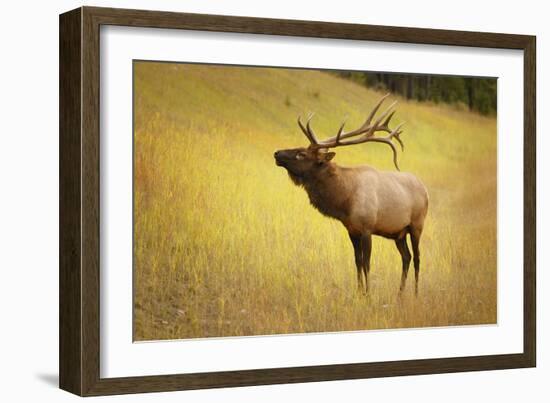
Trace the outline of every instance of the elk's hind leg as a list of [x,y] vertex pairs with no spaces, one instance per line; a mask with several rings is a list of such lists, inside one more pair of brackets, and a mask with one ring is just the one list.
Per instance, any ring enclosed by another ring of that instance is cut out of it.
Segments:
[[402,259],[402,274],[399,292],[401,293],[404,290],[406,282],[408,272],[410,264],[411,256],[406,240],[406,233],[400,237],[395,240],[396,245],[401,255]]
[[354,235],[350,233],[349,234],[350,239],[353,245],[355,256],[355,261],[357,272],[357,277],[358,291],[361,292],[363,288],[362,283],[362,275],[363,259],[363,255],[361,239],[361,235]]
[[419,245],[422,229],[413,227],[410,232],[412,248],[414,257],[413,259],[415,271],[415,295],[418,295],[418,284],[419,278],[420,262],[420,258]]

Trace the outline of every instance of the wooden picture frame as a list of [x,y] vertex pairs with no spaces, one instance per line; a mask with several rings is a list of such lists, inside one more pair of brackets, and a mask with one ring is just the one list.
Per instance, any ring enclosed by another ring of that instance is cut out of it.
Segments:
[[[60,388],[84,396],[288,383],[320,381],[532,367],[536,364],[536,292],[535,283],[536,251],[536,93],[536,42],[534,36],[319,22],[240,17],[84,7],[60,15],[60,345]],[[112,25],[210,31],[230,33],[244,33],[442,45],[524,50],[524,196],[523,339],[523,353],[497,355],[316,366],[117,378],[100,378],[99,258],[100,234],[99,110],[100,25]]]

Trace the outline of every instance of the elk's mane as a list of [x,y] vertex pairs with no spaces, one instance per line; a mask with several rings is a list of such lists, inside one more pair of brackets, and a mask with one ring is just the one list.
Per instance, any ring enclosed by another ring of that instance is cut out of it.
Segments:
[[304,185],[304,178],[302,178],[302,177],[292,173],[288,170],[287,171],[288,175],[291,180],[296,186],[303,187]]

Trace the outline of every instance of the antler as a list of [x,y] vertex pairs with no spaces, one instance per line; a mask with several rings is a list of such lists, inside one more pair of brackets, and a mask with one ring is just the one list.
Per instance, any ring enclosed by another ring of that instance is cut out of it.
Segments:
[[[395,138],[400,145],[403,151],[405,146],[399,136],[402,132],[400,129],[404,123],[399,124],[393,131],[389,127],[389,123],[395,112],[394,108],[397,102],[393,102],[376,120],[372,125],[371,123],[376,113],[384,101],[390,95],[389,93],[382,97],[369,114],[366,120],[358,129],[344,133],[345,120],[341,125],[336,135],[323,141],[318,141],[317,137],[311,128],[310,122],[314,114],[310,114],[305,127],[302,123],[300,118],[298,118],[298,123],[301,129],[311,143],[309,148],[332,148],[369,142],[377,142],[389,145],[393,153],[393,162],[397,169],[400,170],[397,161],[397,152],[395,145],[392,141]],[[374,137],[374,133],[381,131],[389,133],[386,137]],[[346,141],[342,140],[361,135],[362,136]]]
[[305,127],[301,121],[301,117],[298,117],[298,124],[305,135],[309,140],[311,144],[316,146],[321,144],[317,139],[317,138],[310,125],[310,123],[314,115],[314,113],[310,113],[306,122],[306,126]]

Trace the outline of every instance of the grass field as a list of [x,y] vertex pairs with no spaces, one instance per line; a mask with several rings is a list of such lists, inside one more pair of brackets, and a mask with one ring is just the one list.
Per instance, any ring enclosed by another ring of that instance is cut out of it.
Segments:
[[[414,270],[410,273],[405,293],[398,299],[402,262],[393,241],[374,236],[369,296],[357,294],[353,250],[343,225],[320,214],[309,203],[306,192],[292,184],[285,170],[274,165],[273,150],[307,145],[295,122],[298,115],[316,111],[314,126],[319,136],[333,135],[344,117],[348,116],[348,129],[360,124],[381,94],[325,72],[263,68],[246,68],[139,62],[135,63],[134,264],[134,339],[145,340],[334,331],[496,323],[496,120],[450,106],[424,104],[400,99],[393,125],[406,120],[404,134],[405,152],[400,154],[400,169],[414,173],[426,184],[430,195],[430,206],[421,243],[422,260],[419,296],[414,297]],[[336,150],[335,162],[342,165],[368,164],[381,169],[393,169],[390,148],[377,143]]]

